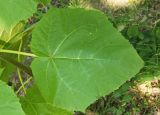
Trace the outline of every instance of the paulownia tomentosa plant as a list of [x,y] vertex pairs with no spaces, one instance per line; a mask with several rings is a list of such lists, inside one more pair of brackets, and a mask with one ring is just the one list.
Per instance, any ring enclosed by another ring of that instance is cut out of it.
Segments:
[[[24,20],[31,16],[36,10],[36,5],[39,0],[8,0],[4,1],[0,0],[1,11],[0,9],[0,28],[1,32],[0,43],[0,70],[1,76],[0,87],[0,114],[7,115],[68,115],[73,114],[74,111],[85,111],[85,108],[99,98],[115,90],[126,81],[133,77],[140,69],[143,65],[143,62],[129,42],[115,29],[102,12],[95,10],[89,10],[77,8],[64,8],[62,9],[50,8],[40,21],[34,25],[34,28],[24,28],[25,22],[20,24],[20,20]],[[8,82],[9,75],[14,69],[10,69],[11,64],[18,68],[19,77],[25,91],[26,89],[20,75],[20,68],[34,78],[34,85],[26,91],[26,95],[20,98],[20,102],[12,90],[12,89],[3,82]],[[24,39],[28,39],[28,33],[32,33],[31,41],[30,43],[31,53],[21,52]],[[30,56],[34,58],[30,68],[27,67],[20,62],[20,55],[26,56]],[[47,3],[47,1],[40,0]]]

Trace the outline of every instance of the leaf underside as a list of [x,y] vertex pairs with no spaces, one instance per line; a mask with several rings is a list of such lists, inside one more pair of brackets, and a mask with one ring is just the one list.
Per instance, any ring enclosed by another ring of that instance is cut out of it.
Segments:
[[45,102],[53,106],[72,112],[76,110],[84,111],[87,106],[102,96],[108,94],[116,89],[126,81],[133,77],[140,69],[143,65],[143,62],[129,42],[113,27],[111,23],[107,20],[105,15],[99,11],[94,10],[76,9],[51,9],[46,15],[37,25],[37,26],[33,32],[33,37],[31,42],[31,46],[32,52],[38,56],[33,62],[31,66],[35,80],[35,82]]

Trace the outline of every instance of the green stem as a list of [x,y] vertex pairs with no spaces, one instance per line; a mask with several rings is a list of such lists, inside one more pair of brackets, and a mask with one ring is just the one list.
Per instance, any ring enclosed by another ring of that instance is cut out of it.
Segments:
[[20,70],[21,69],[17,68],[18,77],[21,84],[23,90],[26,95],[26,91],[25,86],[23,82],[22,76],[21,75]]
[[[20,70],[21,69],[17,68],[18,77],[20,82],[25,94],[26,94],[26,91],[23,81],[20,71]],[[22,47],[22,45],[23,41],[21,40],[19,48],[19,53],[21,51]],[[20,62],[20,55],[18,53],[18,62]]]
[[[32,77],[31,77],[25,81],[24,84],[25,85],[31,81]],[[17,89],[16,94],[18,94],[22,88],[22,86],[20,86],[18,90]]]
[[39,57],[35,55],[35,54],[23,52],[11,50],[0,49],[0,53],[5,53],[14,54],[27,56],[34,57]]

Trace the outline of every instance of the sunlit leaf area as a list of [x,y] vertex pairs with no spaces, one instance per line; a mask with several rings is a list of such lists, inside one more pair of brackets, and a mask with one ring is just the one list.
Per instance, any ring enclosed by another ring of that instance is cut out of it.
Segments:
[[0,0],[0,85],[0,115],[160,115],[160,0],[4,0]]

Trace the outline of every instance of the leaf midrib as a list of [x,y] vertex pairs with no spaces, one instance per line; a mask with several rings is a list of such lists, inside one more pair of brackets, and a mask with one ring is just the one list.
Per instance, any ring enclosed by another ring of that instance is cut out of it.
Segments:
[[100,61],[104,61],[106,59],[93,58],[87,58],[73,57],[74,58],[70,57],[52,57],[53,60],[78,60],[76,61],[81,60],[87,60]]

